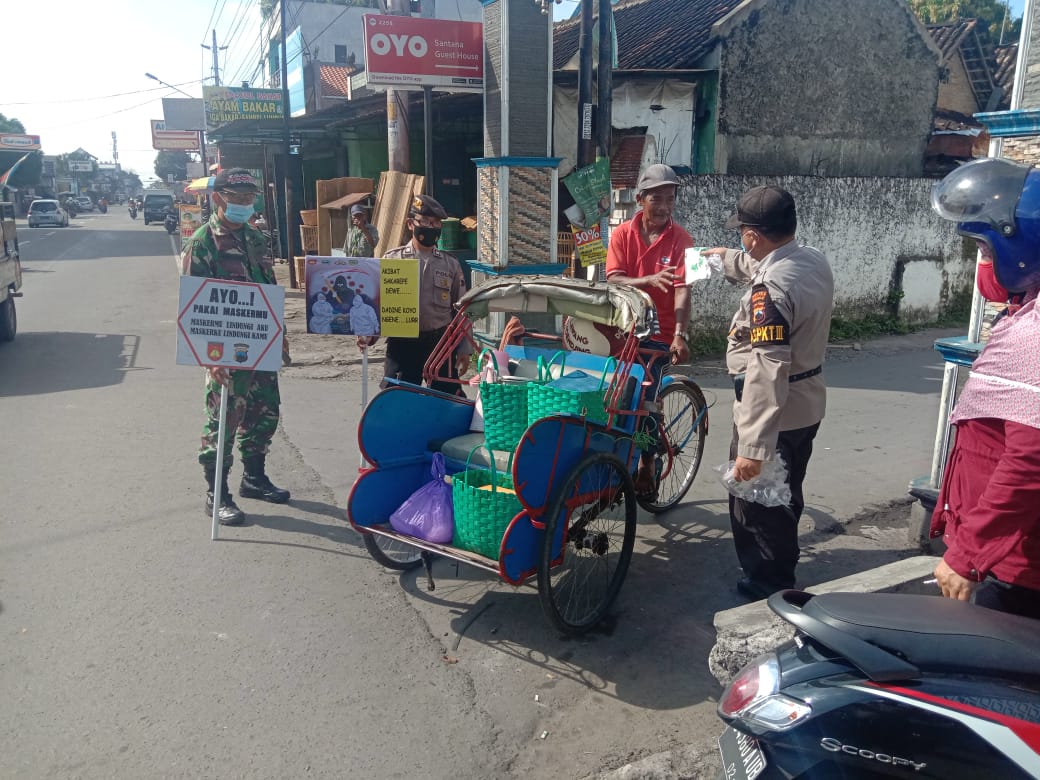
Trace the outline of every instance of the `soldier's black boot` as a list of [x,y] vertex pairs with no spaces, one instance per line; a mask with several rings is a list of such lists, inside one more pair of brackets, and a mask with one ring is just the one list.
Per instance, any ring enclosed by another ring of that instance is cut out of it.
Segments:
[[[245,520],[245,515],[235,504],[231,496],[228,486],[228,473],[226,469],[223,475],[220,504],[218,510],[218,520],[221,525],[231,526],[244,524]],[[214,497],[215,469],[215,464],[204,464],[204,471],[208,486],[205,503],[207,516],[212,517]]]
[[274,485],[265,473],[265,455],[243,458],[244,473],[240,484],[239,495],[243,497],[261,499],[273,503],[286,503],[290,497],[290,492]]

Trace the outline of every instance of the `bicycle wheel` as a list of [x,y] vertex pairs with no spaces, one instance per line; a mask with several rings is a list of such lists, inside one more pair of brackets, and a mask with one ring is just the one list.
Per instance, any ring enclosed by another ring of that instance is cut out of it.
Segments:
[[632,478],[622,462],[610,453],[598,452],[586,455],[567,476],[553,499],[547,519],[538,578],[540,600],[547,618],[560,631],[570,634],[580,634],[594,627],[602,618],[618,594],[630,562],[636,530],[637,508]]
[[421,551],[417,548],[401,541],[378,534],[364,533],[363,537],[366,550],[375,561],[387,568],[402,571],[406,571],[416,568],[422,564]]
[[664,420],[662,452],[657,456],[659,463],[658,494],[652,499],[640,499],[638,504],[651,513],[661,513],[675,507],[689,491],[701,463],[707,431],[707,417],[706,402],[702,392],[696,384],[688,380],[677,380],[664,388],[658,397]]

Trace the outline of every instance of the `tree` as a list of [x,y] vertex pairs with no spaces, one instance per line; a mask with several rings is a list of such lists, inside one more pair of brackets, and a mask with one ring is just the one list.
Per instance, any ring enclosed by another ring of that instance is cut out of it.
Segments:
[[1001,31],[1006,19],[1007,24],[1004,28],[1003,43],[1013,43],[1018,41],[1021,27],[1021,17],[1015,20],[1011,17],[1009,4],[1003,0],[909,0],[909,4],[920,20],[926,24],[939,24],[959,19],[976,18],[980,20],[982,29],[988,36],[988,42],[992,45],[1001,42]]
[[19,120],[14,118],[8,119],[0,112],[0,132],[9,133],[25,134],[25,130],[24,126]]
[[183,181],[187,179],[187,164],[190,158],[186,152],[161,150],[157,155],[154,169],[157,176],[164,182],[168,181],[170,174],[176,181]]

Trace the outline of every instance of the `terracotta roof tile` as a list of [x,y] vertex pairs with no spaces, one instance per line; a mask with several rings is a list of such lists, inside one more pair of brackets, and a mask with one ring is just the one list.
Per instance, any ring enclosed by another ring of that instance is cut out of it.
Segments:
[[611,159],[610,168],[611,180],[613,188],[635,188],[637,184],[647,139],[646,134],[625,136],[621,139],[615,152]]
[[321,93],[323,97],[334,97],[348,98],[350,94],[350,77],[361,70],[358,66],[331,64],[319,64],[319,69],[321,85]]
[[[651,69],[691,69],[709,49],[712,42],[711,29],[717,21],[741,4],[742,0],[623,0],[613,7],[618,43],[618,68],[624,70]],[[557,24],[554,28],[554,68],[561,68],[577,53],[580,19],[573,19]]]
[[1018,43],[995,47],[994,53],[996,62],[996,68],[993,74],[994,82],[1003,89],[1003,96],[999,105],[1000,109],[1010,109],[1010,101],[1013,88],[1017,63],[1018,49]]
[[941,51],[944,63],[954,54],[956,53],[965,37],[977,26],[977,19],[962,19],[944,23],[927,25],[928,30],[937,46]]

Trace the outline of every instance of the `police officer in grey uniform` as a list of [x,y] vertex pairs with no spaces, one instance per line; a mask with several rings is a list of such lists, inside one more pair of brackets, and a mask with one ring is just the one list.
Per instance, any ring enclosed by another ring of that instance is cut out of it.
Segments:
[[[456,313],[455,305],[466,290],[461,266],[455,257],[438,249],[436,245],[441,233],[442,221],[447,215],[440,203],[429,195],[419,195],[414,198],[409,210],[408,228],[413,234],[408,244],[385,252],[384,258],[418,258],[420,269],[419,304],[419,335],[418,339],[387,337],[383,388],[388,377],[415,384],[421,384],[423,367]],[[456,351],[453,365],[443,368],[441,375],[456,378],[469,367],[472,348],[466,339]],[[430,387],[451,394],[462,394],[459,383],[436,381]],[[376,337],[358,336],[358,346],[363,347],[375,343]]]
[[732,321],[728,337],[727,366],[735,384],[734,433],[731,449],[736,480],[743,481],[758,477],[762,463],[780,453],[788,469],[792,498],[789,506],[768,507],[729,496],[730,516],[737,556],[746,576],[737,583],[738,592],[754,601],[795,585],[795,567],[799,557],[798,524],[804,505],[802,486],[815,437],[825,412],[826,389],[822,372],[833,304],[833,275],[826,257],[819,250],[796,243],[797,214],[792,194],[772,185],[748,190],[739,200],[736,211],[725,224],[728,229],[739,229],[742,251],[722,249],[708,250],[720,254],[728,282],[749,286]]

